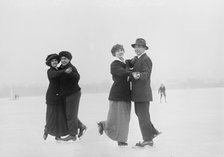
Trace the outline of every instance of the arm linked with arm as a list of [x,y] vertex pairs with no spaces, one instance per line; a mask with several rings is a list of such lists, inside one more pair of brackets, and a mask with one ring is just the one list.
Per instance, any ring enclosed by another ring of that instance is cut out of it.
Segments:
[[129,69],[128,67],[124,68],[116,64],[112,63],[111,66],[111,74],[121,76],[131,76],[131,72],[132,73]]
[[69,73],[67,73],[68,76],[74,79],[79,80],[80,78],[80,76],[76,68],[74,67],[72,67],[72,71]]
[[137,57],[133,57],[132,59],[125,60],[125,61],[129,68],[133,68],[134,66],[134,65],[138,59]]
[[56,70],[58,71],[54,70],[48,70],[48,72],[47,73],[49,78],[54,78],[59,77],[63,72],[64,74],[65,70]]

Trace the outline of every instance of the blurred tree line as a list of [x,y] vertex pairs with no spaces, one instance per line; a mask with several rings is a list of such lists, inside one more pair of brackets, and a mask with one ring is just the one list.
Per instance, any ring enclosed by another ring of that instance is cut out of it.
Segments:
[[[171,79],[163,82],[157,81],[156,80],[152,82],[151,87],[152,85],[152,90],[158,90],[159,87],[162,82],[165,86],[167,90],[171,89],[175,89],[204,88],[211,88],[224,87],[224,79],[191,79],[179,80]],[[48,85],[42,84],[33,84],[27,85],[22,84],[18,85],[13,85],[13,93],[19,95],[20,97],[27,96],[44,96],[46,92]],[[87,84],[80,84],[82,91],[82,93],[109,93],[112,83],[112,81],[103,81],[105,82],[101,82],[97,83],[95,82]],[[2,85],[0,85],[0,97],[10,97],[12,86]]]

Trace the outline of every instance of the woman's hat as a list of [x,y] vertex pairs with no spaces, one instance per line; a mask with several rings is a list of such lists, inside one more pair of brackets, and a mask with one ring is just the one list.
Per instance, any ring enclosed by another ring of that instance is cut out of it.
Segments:
[[72,58],[72,54],[70,52],[66,51],[61,51],[59,54],[60,59],[61,57],[65,57],[69,59],[70,61]]
[[146,50],[148,50],[148,46],[146,46],[146,42],[143,38],[140,38],[136,39],[136,40],[135,44],[130,45],[134,48],[135,48],[136,45],[138,45],[142,46],[146,48]]
[[112,55],[115,56],[115,52],[119,50],[124,50],[123,45],[117,44],[113,46],[111,50]]
[[46,61],[46,65],[51,66],[51,60],[54,59],[55,59],[59,62],[60,62],[60,58],[58,54],[51,54],[47,56]]

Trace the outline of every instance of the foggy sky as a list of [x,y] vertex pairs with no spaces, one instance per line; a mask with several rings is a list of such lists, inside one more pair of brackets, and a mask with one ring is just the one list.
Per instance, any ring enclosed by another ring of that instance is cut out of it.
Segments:
[[195,78],[224,78],[224,57],[223,53],[224,47],[224,2],[220,0],[190,0],[186,1],[182,0],[88,0],[22,0],[18,1],[14,0],[0,0],[0,54],[1,62],[0,71],[1,75],[0,80],[0,84],[24,84],[37,83],[44,84],[48,82],[46,72],[48,68],[45,64],[45,59],[48,54],[53,53],[57,53],[63,50],[71,51],[73,57],[72,62],[77,68],[81,76],[81,83],[102,82],[100,81],[111,80],[110,71],[110,64],[113,58],[110,52],[112,46],[118,43],[124,45],[126,58],[134,57],[135,53],[131,46],[137,38],[141,37],[145,39],[149,48],[147,54],[151,57],[153,64],[152,79],[157,80]]

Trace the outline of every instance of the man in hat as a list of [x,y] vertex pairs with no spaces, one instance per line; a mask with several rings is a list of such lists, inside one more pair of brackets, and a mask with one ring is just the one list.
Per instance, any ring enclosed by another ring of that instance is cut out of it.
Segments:
[[135,105],[135,112],[138,118],[141,132],[143,138],[143,142],[140,142],[136,144],[136,146],[143,147],[147,145],[152,146],[153,146],[153,138],[157,136],[160,132],[154,128],[153,124],[151,123],[149,111],[150,101],[153,101],[151,88],[150,84],[151,80],[150,80],[152,68],[152,62],[145,52],[149,48],[146,46],[146,42],[143,38],[138,38],[135,43],[135,44],[130,45],[134,48],[134,50],[137,55],[133,68],[132,79],[132,91],[131,98]]
[[[70,52],[66,51],[62,51],[58,54],[61,60],[61,65],[58,69],[69,69],[71,70],[67,73],[63,73],[60,78],[60,92],[63,97],[64,97],[66,112],[67,123],[69,132],[69,135],[61,140],[67,141],[71,140],[75,141],[76,140],[76,136],[78,133],[78,138],[82,136],[84,131],[87,129],[85,125],[81,123],[81,122],[78,118],[79,100],[80,102],[81,93],[81,89],[78,83],[80,78],[80,76],[75,66],[71,64],[71,62],[72,56]],[[79,129],[79,134],[78,131],[78,127]]]

